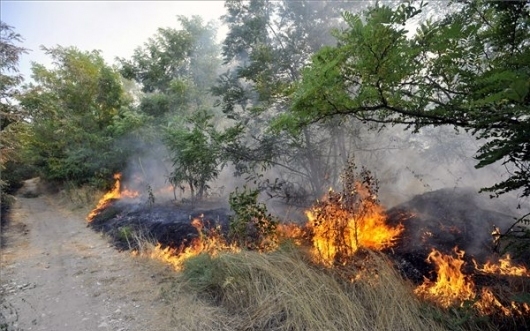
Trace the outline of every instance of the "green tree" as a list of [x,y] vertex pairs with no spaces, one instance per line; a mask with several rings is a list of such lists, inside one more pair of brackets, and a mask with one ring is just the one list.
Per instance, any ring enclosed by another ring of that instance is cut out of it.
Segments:
[[[141,86],[142,91],[139,102],[138,111],[149,119],[146,124],[149,138],[140,143],[152,151],[157,151],[155,158],[150,160],[165,168],[166,160],[163,156],[169,152],[169,159],[174,167],[166,175],[175,188],[184,184],[189,185],[193,199],[202,198],[206,193],[209,181],[216,178],[220,170],[220,147],[217,138],[219,134],[210,117],[216,115],[209,89],[215,80],[220,63],[218,46],[215,41],[216,29],[212,23],[204,23],[200,17],[196,16],[189,18],[178,16],[179,29],[169,28],[162,28],[141,47],[138,47],[130,60],[120,59],[120,71],[125,78],[133,80]],[[163,147],[160,141],[164,142],[167,152]]]
[[70,47],[59,47],[42,49],[52,58],[54,67],[50,69],[38,64],[32,66],[34,82],[27,86],[20,98],[20,103],[29,114],[31,131],[31,136],[26,147],[30,162],[38,167],[45,179],[61,182],[70,181],[78,184],[110,178],[111,174],[123,168],[127,155],[126,150],[119,148],[116,142],[127,125],[119,122],[130,121],[133,116],[126,116],[129,99],[124,94],[120,74],[106,64],[98,51],[86,52]]
[[26,53],[26,49],[17,45],[22,41],[22,37],[13,30],[15,29],[4,22],[0,20],[0,134],[0,172],[2,175],[0,179],[0,191],[2,196],[1,203],[3,212],[8,206],[7,192],[9,193],[18,186],[18,182],[28,173],[23,168],[21,172],[20,156],[18,152],[20,148],[20,136],[26,133],[24,120],[24,113],[18,106],[15,101],[20,92],[18,87],[23,80],[23,76],[19,73],[18,64],[21,55]]
[[121,66],[120,71],[125,78],[133,80],[140,84],[144,93],[141,98],[139,107],[142,112],[160,121],[177,113],[181,115],[190,115],[193,109],[209,106],[207,97],[209,88],[215,79],[219,63],[218,56],[218,50],[215,40],[216,30],[212,23],[205,24],[200,17],[196,16],[189,18],[178,16],[178,21],[183,28],[179,30],[171,28],[159,28],[158,33],[147,41],[143,46],[136,49],[131,60],[120,59]]
[[[305,128],[302,135],[292,135],[286,132],[272,132],[268,130],[272,119],[288,108],[293,90],[293,85],[298,79],[301,70],[315,51],[333,41],[328,30],[339,25],[340,11],[346,8],[352,9],[360,3],[307,1],[230,0],[226,2],[227,13],[223,18],[229,29],[227,36],[223,44],[223,59],[230,69],[219,77],[217,84],[212,90],[219,99],[219,104],[225,114],[245,128],[240,140],[240,145],[229,151],[239,173],[251,173],[261,166],[269,167],[273,166],[278,170],[285,188],[289,187],[291,192],[280,192],[287,200],[295,192],[300,196],[320,196],[327,186],[338,177],[338,163],[346,160],[346,140],[334,126],[320,125]],[[293,191],[294,182],[302,183]]]
[[384,6],[377,6],[366,12],[364,17],[349,13],[343,15],[349,28],[335,33],[339,45],[324,48],[312,57],[311,65],[303,72],[303,79],[297,87],[291,112],[278,121],[287,128],[301,128],[311,123],[348,116],[364,121],[405,125],[416,130],[429,125],[450,125],[468,130],[476,137],[486,140],[476,154],[479,168],[498,162],[505,164],[509,170],[509,178],[485,189],[500,194],[521,189],[521,196],[530,196],[530,74],[528,69],[530,65],[530,8],[526,1],[494,2],[474,0],[452,3],[453,11],[441,19],[422,23],[412,37],[408,37],[407,24],[420,13],[423,5],[405,3],[394,9]]
[[192,199],[202,199],[209,189],[208,182],[216,179],[219,174],[223,160],[221,153],[221,145],[225,137],[217,131],[212,123],[212,115],[203,110],[197,112],[183,123],[173,125],[167,128],[165,137],[166,143],[171,155],[171,159],[173,163],[173,170],[168,178],[175,188],[185,182],[189,186]]

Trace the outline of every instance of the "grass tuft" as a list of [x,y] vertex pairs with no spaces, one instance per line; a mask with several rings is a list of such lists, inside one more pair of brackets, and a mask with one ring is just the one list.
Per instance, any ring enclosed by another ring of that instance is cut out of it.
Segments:
[[[292,331],[313,330],[402,330],[417,331],[445,329],[422,312],[422,306],[414,296],[411,289],[395,272],[388,261],[380,255],[368,254],[373,268],[378,269],[376,274],[369,273],[363,274],[359,271],[351,270],[360,274],[359,280],[351,282],[344,280],[329,270],[312,265],[299,250],[288,248],[266,254],[248,251],[235,254],[227,253],[216,256],[202,255],[186,260],[182,274],[184,287],[199,294],[197,298],[204,300],[223,309],[221,314],[227,323],[222,330],[288,330]],[[177,310],[175,316],[180,314]]]

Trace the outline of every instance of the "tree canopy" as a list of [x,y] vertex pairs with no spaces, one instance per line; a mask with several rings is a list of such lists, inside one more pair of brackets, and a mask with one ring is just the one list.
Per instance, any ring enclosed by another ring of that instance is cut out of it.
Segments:
[[122,87],[120,74],[106,64],[98,51],[89,52],[81,51],[73,47],[58,47],[52,48],[43,48],[53,60],[54,68],[49,69],[39,64],[33,64],[33,78],[35,82],[28,85],[20,97],[20,104],[28,113],[31,134],[25,142],[26,155],[29,162],[38,167],[42,175],[48,180],[69,181],[80,183],[106,178],[116,171],[126,160],[126,154],[115,142],[119,135],[116,126],[122,120],[128,118],[123,116],[129,101]]
[[499,161],[506,165],[510,173],[509,178],[486,189],[500,194],[520,189],[523,197],[530,195],[530,46],[530,8],[526,1],[492,2],[477,0],[451,4],[460,7],[441,19],[422,23],[411,37],[407,28],[414,17],[421,12],[423,4],[405,3],[394,9],[383,5],[368,10],[364,15],[344,13],[347,29],[334,32],[339,45],[324,47],[312,57],[311,65],[303,72],[303,78],[297,86],[290,113],[278,120],[279,125],[294,128],[340,116],[352,116],[362,121],[405,125],[416,130],[429,125],[451,125],[468,130],[484,142],[476,154],[477,167],[483,167]]
[[[221,46],[216,43],[216,26],[197,17],[176,16],[178,27],[164,27],[136,49],[129,59],[118,59],[117,68],[105,63],[100,52],[60,46],[43,48],[53,61],[51,68],[33,64],[33,82],[20,89],[21,78],[16,69],[18,58],[25,50],[16,44],[22,39],[2,22],[2,151],[18,151],[12,154],[3,153],[2,158],[15,157],[38,170],[46,179],[79,184],[102,181],[126,166],[128,156],[146,150],[165,167],[169,161],[173,167],[164,174],[175,186],[187,182],[196,197],[202,196],[225,164],[232,163],[236,174],[260,181],[288,200],[294,197],[319,198],[328,187],[338,185],[340,170],[352,155],[407,146],[439,158],[443,149],[445,161],[460,143],[440,136],[427,141],[433,127],[452,126],[474,136],[479,144],[475,155],[477,168],[503,163],[509,175],[484,189],[499,194],[515,191],[530,197],[530,53],[530,7],[526,1],[494,2],[478,0],[443,2],[447,9],[440,15],[431,15],[443,5],[392,1],[380,3],[315,1],[226,0],[222,23],[229,29]],[[374,131],[392,125],[401,125],[421,134],[417,137],[394,128],[389,131]],[[270,169],[278,179],[273,183],[260,176]],[[380,153],[371,162],[379,165]],[[429,144],[444,147],[423,148]]]

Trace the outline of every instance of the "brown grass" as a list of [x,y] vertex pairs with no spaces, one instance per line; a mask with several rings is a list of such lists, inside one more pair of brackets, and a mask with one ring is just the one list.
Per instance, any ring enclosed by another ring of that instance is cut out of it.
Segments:
[[296,249],[285,249],[269,254],[262,254],[254,252],[244,252],[236,254],[224,254],[214,257],[203,255],[188,260],[181,278],[174,286],[165,293],[165,297],[173,300],[172,318],[180,330],[370,330],[386,331],[403,330],[417,331],[445,329],[431,319],[425,318],[420,304],[410,290],[383,257],[373,254],[369,257],[377,268],[377,275],[363,275],[359,281],[351,282],[343,280],[331,272],[318,268],[307,262],[302,254]]

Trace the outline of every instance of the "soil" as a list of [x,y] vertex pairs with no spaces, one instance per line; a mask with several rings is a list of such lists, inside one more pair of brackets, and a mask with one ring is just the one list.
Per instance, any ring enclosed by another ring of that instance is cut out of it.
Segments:
[[8,226],[3,229],[1,246],[0,295],[0,330],[29,330],[78,331],[111,330],[115,331],[154,330],[171,330],[167,304],[162,296],[163,289],[171,284],[173,275],[169,268],[155,261],[134,257],[128,251],[120,252],[113,248],[105,237],[88,228],[82,214],[73,212],[56,204],[52,197],[44,195],[29,198],[19,195],[13,208]]

